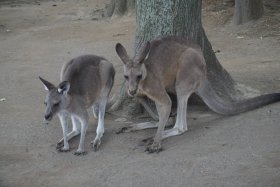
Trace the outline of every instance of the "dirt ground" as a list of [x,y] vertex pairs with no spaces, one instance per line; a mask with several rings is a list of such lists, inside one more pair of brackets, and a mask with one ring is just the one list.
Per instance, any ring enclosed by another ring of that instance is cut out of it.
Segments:
[[[113,62],[117,72],[113,93],[119,89],[122,78],[122,65],[114,50],[115,43],[120,42],[129,47],[132,55],[135,26],[135,17],[128,17],[99,20],[98,14],[104,6],[103,0],[16,1],[1,0],[0,5],[0,141],[0,186],[27,187],[35,186],[112,187],[145,187],[226,186],[238,187],[243,186],[261,187],[266,186],[275,187],[280,185],[280,102],[259,109],[235,116],[227,117],[217,115],[203,107],[191,107],[188,114],[189,131],[180,136],[169,138],[163,142],[164,151],[158,154],[147,154],[141,140],[154,134],[156,130],[147,130],[133,133],[115,134],[118,128],[131,123],[130,119],[107,114],[106,119],[106,129],[101,148],[98,152],[92,152],[90,141],[95,135],[96,122],[91,116],[89,128],[86,137],[86,149],[89,153],[84,156],[76,156],[72,154],[77,147],[78,137],[70,142],[71,152],[65,153],[58,153],[55,148],[56,143],[62,136],[61,128],[57,117],[48,125],[43,124],[44,101],[45,91],[37,76],[39,75],[55,83],[59,84],[59,74],[62,63],[78,55],[93,53],[103,56]],[[204,8],[203,23],[208,36],[218,57],[222,64],[239,84],[240,88],[250,95],[280,91],[280,20],[279,9],[274,9],[277,4],[268,4],[278,1],[267,1],[265,17],[260,20],[236,27],[231,24],[232,8],[212,6]]]

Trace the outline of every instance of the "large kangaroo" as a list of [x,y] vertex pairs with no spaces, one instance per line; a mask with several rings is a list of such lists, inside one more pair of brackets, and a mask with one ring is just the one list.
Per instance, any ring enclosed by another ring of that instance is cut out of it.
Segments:
[[[259,96],[254,98],[231,103],[223,100],[215,93],[208,81],[205,60],[202,52],[199,46],[185,39],[173,37],[167,37],[150,41],[146,42],[133,59],[129,57],[124,47],[120,43],[116,44],[116,52],[124,64],[124,77],[127,81],[128,87],[127,93],[131,96],[139,96],[144,95],[155,102],[157,111],[159,116],[159,123],[148,122],[132,125],[123,129],[125,132],[143,129],[157,127],[157,131],[153,141],[145,150],[151,153],[162,151],[161,140],[168,137],[178,135],[187,131],[187,119],[186,114],[188,98],[193,93],[198,94],[209,107],[214,111],[220,114],[229,115],[237,114],[243,112],[275,102],[280,100],[280,93],[276,93]],[[177,98],[177,113],[176,122],[173,128],[169,130],[164,130],[166,124],[170,114],[171,106],[171,100],[168,93],[176,94]]]
[[[60,120],[63,132],[63,138],[57,143],[57,149],[63,152],[69,151],[69,146],[68,141],[75,136],[81,134],[79,146],[77,150],[74,154],[77,155],[85,154],[84,144],[85,136],[88,125],[88,115],[87,108],[92,107],[95,118],[97,118],[97,112],[98,114],[98,124],[96,132],[97,134],[95,138],[92,142],[94,151],[95,151],[99,148],[104,131],[104,119],[106,103],[114,81],[115,71],[112,64],[104,58],[92,55],[84,55],[73,59],[63,65],[60,76],[61,82],[57,87],[40,77],[39,77],[48,92],[45,102],[46,107],[45,114],[45,120],[49,121],[57,114]],[[67,116],[70,116],[72,121],[72,131],[68,134]]]

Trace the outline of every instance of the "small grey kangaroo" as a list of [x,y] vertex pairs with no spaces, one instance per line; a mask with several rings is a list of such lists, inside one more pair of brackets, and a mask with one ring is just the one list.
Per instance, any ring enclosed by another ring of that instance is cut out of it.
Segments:
[[[159,123],[151,122],[141,123],[125,127],[119,132],[127,132],[149,128],[158,128],[153,141],[148,142],[146,151],[150,153],[162,151],[161,141],[166,138],[184,133],[187,129],[187,104],[189,96],[193,93],[198,94],[207,105],[214,111],[220,114],[227,115],[233,115],[260,107],[280,100],[280,93],[274,93],[260,96],[240,101],[232,102],[226,102],[218,96],[212,88],[207,78],[206,63],[200,47],[196,44],[186,39],[175,37],[164,37],[147,42],[143,45],[133,58],[129,57],[125,49],[120,43],[116,44],[116,52],[124,64],[124,77],[127,83],[127,91],[129,96],[146,96],[155,102],[159,118]],[[166,124],[170,114],[171,108],[171,100],[168,93],[175,94],[177,98],[177,113],[175,125],[172,129],[164,130]]]
[[[98,150],[104,131],[104,117],[107,100],[114,82],[115,71],[113,65],[108,61],[105,58],[93,55],[84,55],[73,59],[63,65],[60,76],[61,82],[57,87],[40,77],[39,77],[48,92],[45,101],[46,108],[45,113],[45,120],[49,121],[57,114],[60,120],[63,132],[63,137],[57,144],[57,149],[62,152],[66,152],[70,150],[68,141],[74,137],[80,134],[80,142],[78,148],[74,154],[77,155],[82,155],[86,153],[84,146],[85,136],[88,125],[88,115],[87,108],[92,107],[94,118],[98,118],[98,125],[96,131],[96,137],[92,142],[94,151]],[[67,117],[71,116],[72,126],[72,131],[68,133]]]

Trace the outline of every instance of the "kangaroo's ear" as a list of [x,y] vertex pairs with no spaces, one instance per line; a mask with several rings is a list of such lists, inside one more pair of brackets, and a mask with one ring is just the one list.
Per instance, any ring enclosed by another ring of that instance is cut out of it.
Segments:
[[124,64],[128,63],[129,59],[129,57],[126,51],[126,49],[121,45],[123,44],[117,43],[115,47],[117,53],[120,58],[123,62]]
[[63,94],[67,94],[70,88],[70,83],[68,81],[64,81],[60,83],[58,87],[58,92]]
[[140,49],[136,55],[136,58],[139,63],[143,63],[145,58],[148,56],[151,46],[149,41],[145,43]]
[[55,86],[51,83],[45,80],[39,76],[39,78],[42,82],[44,84],[45,90],[49,91],[55,88]]

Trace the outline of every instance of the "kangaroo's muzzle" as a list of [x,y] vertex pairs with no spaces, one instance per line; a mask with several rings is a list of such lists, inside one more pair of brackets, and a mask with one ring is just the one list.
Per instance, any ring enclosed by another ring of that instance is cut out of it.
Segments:
[[133,96],[137,93],[137,89],[133,90],[128,90],[128,94],[131,96]]
[[52,114],[45,114],[45,116],[44,116],[46,121],[50,121],[52,118]]

